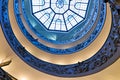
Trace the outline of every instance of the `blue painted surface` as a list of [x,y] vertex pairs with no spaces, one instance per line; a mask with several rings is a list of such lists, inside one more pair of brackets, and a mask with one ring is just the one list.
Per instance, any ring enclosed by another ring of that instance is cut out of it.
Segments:
[[[97,36],[101,30],[104,24],[105,16],[106,12],[106,8],[105,8],[106,6],[102,4],[102,2],[99,3],[99,1],[97,0],[100,5],[101,5],[100,8],[100,10],[102,10],[100,13],[99,19],[100,18],[97,23],[98,23],[95,27],[95,28],[89,37],[81,43],[69,48],[63,49],[58,49],[50,47],[47,46],[42,44],[43,43],[38,42],[37,39],[34,39],[25,28],[23,24],[19,14],[20,14],[18,8],[19,4],[18,6],[18,3],[14,5],[14,8],[17,21],[19,26],[24,34],[31,43],[34,44],[34,45],[42,50],[43,50],[49,53],[56,54],[60,54],[58,55],[65,54],[71,54],[73,53],[81,50],[88,46]],[[94,23],[92,22],[96,21],[96,16],[97,16],[98,10],[98,5],[94,6],[97,7],[96,9],[95,7],[95,12],[94,12],[93,16],[94,15],[93,17],[95,17],[95,18],[93,18],[92,19],[90,23],[91,25],[87,26],[87,28],[83,30],[82,34],[78,29],[75,29],[79,31],[74,34],[73,35],[72,40],[73,38],[73,41],[77,41],[79,37],[80,39],[81,35],[83,37],[86,33],[87,32],[88,32],[91,27],[92,26],[93,26]],[[24,0],[22,0],[22,5],[24,16],[25,17],[27,22],[28,22],[29,26],[32,27],[31,23],[29,21],[27,16],[26,18],[26,13],[24,12],[25,10]],[[44,39],[49,42],[54,43],[59,43],[57,40],[53,41],[49,40],[45,38],[43,37],[45,36],[40,36],[40,38]],[[64,35],[64,33],[59,33],[57,34],[62,36],[59,37],[63,37],[62,35]],[[48,33],[49,35],[49,32],[47,33],[42,30],[40,30],[44,32],[43,33],[47,35]],[[68,36],[71,34],[73,33],[71,33],[70,32]],[[68,40],[68,44],[70,42],[72,41],[69,41]],[[35,30],[36,34],[40,35],[38,34]],[[69,38],[70,37],[67,37],[65,38]],[[53,36],[51,35],[50,35],[48,36]],[[67,43],[67,42],[66,40],[65,42]],[[95,16],[94,13],[95,14],[96,14]],[[74,36],[75,34],[76,36]]]
[[[29,26],[34,33],[39,37],[44,40],[51,43],[58,44],[67,44],[75,41],[80,39],[87,34],[92,27],[94,23],[96,20],[97,13],[98,7],[95,8],[95,6],[99,6],[99,1],[97,0],[97,3],[96,1],[92,2],[90,2],[91,6],[89,6],[89,8],[86,14],[86,18],[81,22],[77,24],[75,28],[72,28],[72,30],[68,32],[64,33],[66,32],[55,31],[51,30],[53,31],[49,31],[45,29],[43,24],[41,22],[40,23],[38,19],[35,19],[37,18],[32,16],[35,14],[31,14],[32,12],[31,13],[32,6],[31,8],[30,4],[28,8],[28,2],[29,4],[32,2],[28,1],[25,1],[23,0],[23,4],[22,2],[23,7],[23,11],[24,17],[25,17],[27,22],[28,22]],[[95,9],[97,9],[96,11],[95,13]],[[92,18],[93,16],[94,18],[94,19]]]
[[[12,30],[9,19],[8,8],[8,0],[2,0],[2,5],[1,4],[0,6],[2,6],[2,11],[1,15],[2,29],[6,39],[11,47],[18,56],[29,65],[34,68],[41,71],[52,75],[64,77],[74,77],[78,76],[76,77],[83,75],[81,76],[85,75],[90,74],[95,72],[91,72],[96,69],[98,69],[95,71],[99,71],[99,70],[102,66],[103,65],[114,56],[117,50],[117,47],[115,41],[116,43],[116,40],[120,39],[120,34],[119,36],[118,29],[119,31],[118,27],[114,26],[113,25],[117,23],[114,23],[113,21],[112,27],[109,35],[108,38],[103,46],[95,55],[88,59],[82,62],[79,62],[75,64],[67,65],[59,65],[46,62],[39,59],[30,54],[25,48],[25,47],[21,45],[15,36]],[[15,5],[18,5],[18,0],[15,0]],[[113,20],[115,20],[114,16],[113,15]],[[76,49],[80,47],[79,46],[77,47],[76,48]],[[21,14],[16,14],[19,15]],[[100,20],[102,20],[101,18]]]

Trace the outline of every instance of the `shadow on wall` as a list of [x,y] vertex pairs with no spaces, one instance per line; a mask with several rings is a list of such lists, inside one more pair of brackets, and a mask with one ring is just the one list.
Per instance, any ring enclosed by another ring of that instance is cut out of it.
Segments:
[[12,80],[5,71],[3,71],[0,67],[0,80]]

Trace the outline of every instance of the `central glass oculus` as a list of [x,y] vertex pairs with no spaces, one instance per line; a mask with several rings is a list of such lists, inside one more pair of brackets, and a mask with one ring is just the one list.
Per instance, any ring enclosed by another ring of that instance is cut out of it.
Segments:
[[86,14],[89,1],[90,0],[31,0],[32,2],[32,13],[34,17],[35,15],[35,18],[41,23],[39,24],[43,23],[42,24],[46,29],[50,31],[50,30],[55,31],[62,31],[66,32],[73,28],[77,25],[82,21],[85,19]]
[[51,0],[51,6],[52,10],[56,13],[61,14],[65,13],[65,11],[67,11],[69,6],[69,2],[71,1],[67,0]]
[[63,8],[64,4],[64,0],[57,0],[56,2],[56,6],[60,9],[61,8]]

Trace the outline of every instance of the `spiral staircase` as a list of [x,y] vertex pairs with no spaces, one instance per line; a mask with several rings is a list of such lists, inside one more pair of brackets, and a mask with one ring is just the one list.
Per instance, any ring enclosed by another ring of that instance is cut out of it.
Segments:
[[[78,28],[83,24],[79,22],[78,23],[80,24],[75,24],[74,28],[72,28],[69,30],[66,29],[66,32],[62,31],[62,29],[57,30],[55,27],[54,30],[43,28],[45,27],[40,27],[41,32],[40,30],[39,32],[39,26],[40,26],[44,26],[48,24],[44,24],[35,17],[34,15],[28,16],[29,12],[26,8],[28,5],[27,1],[23,0],[1,0],[0,3],[0,46],[0,80],[78,80],[82,79],[87,80],[119,80],[120,72],[118,68],[120,67],[119,62],[120,64],[120,58],[119,60],[120,54],[120,1],[118,0],[110,0],[106,1],[96,0],[94,6],[88,6],[95,9],[90,9],[91,13],[90,15],[89,14],[90,12],[85,15],[91,16],[86,19],[87,20],[83,20],[84,26],[86,27]],[[39,25],[38,27],[34,27],[35,23]],[[87,0],[90,1],[92,5],[95,1]],[[68,20],[68,24],[73,23]],[[68,12],[66,10],[64,14]],[[76,20],[72,18],[72,21]],[[33,0],[28,0],[29,2]],[[34,19],[36,20],[32,21],[30,21]],[[58,15],[58,13],[54,14]],[[85,11],[89,11],[89,8],[88,10]],[[53,25],[53,23],[50,24]],[[61,9],[60,5],[59,6]],[[65,23],[65,18],[64,21]],[[68,36],[67,38],[65,37]]]

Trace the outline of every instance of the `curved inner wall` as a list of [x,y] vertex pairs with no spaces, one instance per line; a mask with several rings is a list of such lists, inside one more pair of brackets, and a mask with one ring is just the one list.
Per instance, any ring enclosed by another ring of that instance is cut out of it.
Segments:
[[[95,5],[95,1],[90,1],[87,3],[85,4],[88,4],[89,8],[88,6],[87,10],[83,10],[86,11],[86,17],[84,18],[85,20],[81,22],[79,22],[79,26],[74,26],[77,27],[71,30],[72,31],[67,32],[53,31],[45,30],[43,25],[41,25],[39,19],[41,18],[36,19],[36,17],[32,16],[35,14],[32,14],[32,11],[34,11],[34,6],[36,8],[38,8],[36,4],[36,7],[34,4],[33,7],[29,5],[29,6],[28,8],[28,3],[31,4],[31,1],[23,1],[22,4],[24,4],[23,11],[24,17],[26,17],[26,21],[29,22],[27,23],[32,25],[30,26],[29,24],[30,29],[38,36],[42,39],[48,42],[56,44],[64,44],[72,42],[74,42],[73,37],[75,37],[75,36],[74,34],[81,31],[85,28],[86,28],[87,25],[90,20],[90,19],[93,15],[94,9],[96,9],[95,6],[100,4],[98,2],[100,1],[97,1]],[[37,14],[38,13],[41,11],[36,11],[35,9],[36,13],[35,11],[36,16]],[[39,14],[38,15],[39,16],[43,13]],[[82,14],[82,10],[80,13]],[[39,10],[41,8],[37,9]],[[68,12],[67,15],[69,15]],[[79,20],[79,19],[80,18],[76,19]],[[63,13],[62,15],[64,15]],[[70,24],[69,26],[71,26]],[[49,34],[46,34],[47,33]],[[70,34],[72,35],[69,35]]]
[[[70,48],[77,45],[77,44],[79,44],[85,41],[86,39],[89,38],[90,35],[92,34],[93,31],[95,28],[97,23],[97,24],[100,17],[100,6],[102,6],[99,4],[99,1],[98,1],[98,5],[99,7],[98,7],[99,8],[98,11],[99,13],[97,14],[95,13],[95,10],[96,10],[97,6],[96,6],[97,4],[92,7],[92,6],[90,7],[91,9],[90,10],[92,9],[91,15],[90,15],[90,13],[89,13],[89,16],[91,16],[91,18],[90,18],[87,16],[88,18],[86,19],[86,21],[84,21],[84,23],[83,22],[81,26],[83,26],[84,25],[85,27],[90,27],[82,30],[82,31],[79,31],[79,30],[73,30],[74,32],[69,32],[69,33],[68,32],[66,37],[64,35],[66,35],[66,34],[63,33],[60,33],[60,34],[64,34],[63,36],[60,37],[60,39],[64,36],[65,38],[69,38],[69,36],[74,36],[70,38],[73,40],[72,42],[69,39],[68,42],[65,43],[65,44],[60,44],[59,46],[58,44],[54,44],[55,41],[53,41],[53,43],[50,42],[45,40],[45,41],[43,39],[36,36],[33,31],[29,28],[32,25],[32,23],[35,24],[35,22],[33,21],[33,19],[31,19],[30,17],[26,17],[26,15],[30,14],[30,13],[25,13],[25,11],[22,12],[22,8],[21,5],[22,3],[19,1],[19,5],[20,5],[19,7],[20,7],[20,12],[22,15],[20,15],[23,23],[27,31],[29,32],[31,36],[34,37],[35,39],[37,39],[38,42],[42,43],[44,45],[48,46],[48,47],[56,48],[56,49],[66,49],[66,48]],[[49,35],[48,32],[44,32],[42,29],[41,31],[43,31],[45,35],[46,34],[46,36],[48,36],[52,38],[53,37],[54,38],[56,35]],[[84,36],[81,39],[77,40],[75,38],[79,36]],[[23,7],[24,10],[28,10],[26,12],[29,12],[30,10],[29,9],[26,9],[27,7],[24,8],[24,7]],[[87,33],[86,35],[83,35],[81,33]],[[94,26],[92,27],[92,30],[89,25]],[[21,30],[23,32],[24,35],[24,30],[23,29]],[[91,24],[91,22],[94,23],[94,25]],[[96,20],[96,22],[95,23],[93,22],[92,21],[95,21]],[[36,25],[38,28],[40,25],[38,25],[38,26]],[[93,17],[96,17],[94,20]],[[93,15],[96,15],[96,16],[93,16]],[[29,21],[28,18],[30,18]],[[39,24],[39,23],[36,23],[36,24]],[[70,42],[69,44],[67,43]],[[98,16],[97,18],[96,16]],[[89,30],[89,28],[91,29]],[[78,33],[77,31],[79,31]],[[70,35],[72,33],[72,35]],[[86,25],[85,24],[86,23]],[[87,29],[87,31],[86,30]],[[100,33],[98,32],[98,33]],[[74,33],[76,33],[74,34]],[[26,2],[26,1],[25,2]],[[24,3],[24,2],[23,2]],[[93,9],[92,8],[93,8]],[[95,9],[94,9],[95,8]],[[92,15],[92,16],[91,15]],[[25,17],[25,18],[24,18]],[[30,24],[31,24],[31,25]],[[88,32],[87,32],[88,31]]]
[[[11,26],[14,26],[12,27],[14,29],[15,28],[14,32],[18,40],[19,40],[20,43],[22,43],[23,46],[25,46],[25,50],[27,48],[27,49],[32,55],[34,55],[35,57],[39,57],[39,59],[43,60],[51,63],[48,63],[48,65],[49,69],[47,67],[46,70],[49,70],[52,69],[50,66],[51,66],[52,61],[55,64],[61,65],[57,69],[55,68],[53,69],[53,73],[54,73],[56,70],[62,70],[60,72],[61,73],[64,70],[64,68],[62,68],[62,65],[66,66],[65,65],[74,64],[75,62],[76,66],[79,66],[75,68],[76,69],[77,68],[79,71],[77,72],[82,71],[80,74],[83,73],[83,75],[88,75],[88,76],[85,77],[77,77],[77,78],[63,78],[63,77],[56,77],[56,76],[49,75],[38,70],[34,69],[35,67],[30,66],[30,65],[26,64],[27,62],[26,62],[19,58],[21,58],[16,55],[16,53],[13,50],[9,43],[9,45],[6,39],[10,40],[8,38],[7,39],[4,32],[4,30],[2,31],[3,28],[3,24],[5,24],[5,23],[2,23],[2,26],[0,25],[0,36],[1,36],[0,43],[2,45],[0,46],[0,63],[8,60],[12,60],[12,63],[10,65],[3,68],[8,73],[16,77],[18,80],[34,80],[35,79],[36,80],[42,79],[43,80],[45,79],[46,80],[52,79],[52,80],[68,80],[71,79],[71,80],[84,79],[84,80],[89,80],[89,79],[102,79],[102,80],[109,80],[109,79],[112,79],[112,80],[119,80],[118,76],[119,76],[119,71],[118,70],[115,70],[119,68],[115,66],[114,65],[119,63],[119,61],[116,63],[108,68],[102,71],[101,71],[104,68],[109,65],[112,64],[117,59],[117,56],[119,58],[120,55],[119,56],[120,48],[119,47],[114,47],[114,44],[115,46],[118,46],[118,45],[116,45],[117,42],[116,41],[118,36],[116,33],[119,30],[116,30],[117,29],[116,26],[111,26],[110,22],[111,24],[112,18],[111,11],[109,6],[109,4],[107,4],[107,15],[106,15],[106,20],[103,29],[100,34],[98,36],[91,45],[84,49],[87,50],[85,54],[85,51],[82,53],[83,50],[74,54],[70,54],[70,55],[53,55],[53,54],[50,54],[38,49],[35,45],[31,44],[31,42],[23,34],[18,27],[18,29],[15,26],[18,26],[18,25],[15,18],[15,15],[13,14],[12,14],[15,11],[12,9],[13,8],[13,0],[9,0],[9,5],[8,11],[9,10],[9,18],[10,18]],[[98,73],[97,74],[89,75],[88,74],[95,73],[96,71],[101,71],[101,72]],[[74,69],[71,67],[70,70],[67,70],[69,72]],[[88,71],[88,74],[86,74],[86,71],[85,74],[83,72],[87,70]],[[2,5],[4,4],[4,9],[7,9],[5,8],[6,4],[3,3]],[[5,19],[7,17],[5,17],[2,20],[10,21]],[[23,40],[25,40],[25,42],[20,39],[20,38],[23,38]],[[113,77],[113,76],[110,75],[114,75],[115,72],[116,76]],[[94,69],[91,68],[95,67],[95,72],[94,72]],[[89,68],[87,68],[85,66],[89,66]],[[82,76],[82,75],[76,75],[76,76]],[[42,59],[40,57],[43,57],[44,59]],[[89,63],[89,59],[90,61],[93,61]],[[5,21],[1,21],[1,22],[5,22]],[[10,27],[5,25],[6,27]],[[98,50],[96,48],[100,48]],[[6,16],[2,14],[3,16]],[[114,20],[114,17],[113,17],[113,20]],[[107,28],[104,28],[104,27],[107,27]],[[17,30],[19,33],[17,33]],[[105,33],[105,32],[108,32],[108,33]],[[95,54],[96,56],[93,56]],[[78,59],[78,57],[81,59]],[[31,61],[31,64],[32,64],[32,61]],[[55,66],[52,66],[52,67],[55,67]],[[69,68],[66,68],[66,69],[69,69]],[[59,73],[56,73],[56,74],[59,74]],[[107,77],[105,75],[107,74]],[[0,1],[0,3],[2,2]],[[34,50],[36,50],[35,52]],[[39,54],[38,52],[40,52]],[[88,52],[90,52],[90,54]],[[35,56],[37,54],[37,56]],[[64,58],[66,58],[65,60]],[[62,59],[64,59],[64,61]],[[91,65],[90,67],[89,65]],[[82,67],[81,69],[80,67]],[[105,76],[104,78],[103,76]],[[31,45],[31,48],[30,48]],[[102,53],[102,54],[99,54]],[[88,59],[85,59],[88,58]],[[46,66],[43,66],[46,67]],[[67,66],[70,67],[70,66]],[[52,74],[55,75],[55,74]],[[72,75],[73,76],[74,74]],[[4,0],[3,1],[4,2]],[[58,59],[59,58],[59,60]],[[65,71],[66,72],[66,70]],[[71,75],[71,73],[70,74]]]
[[[103,28],[101,32],[98,36],[88,47],[83,50],[80,51],[73,54],[67,55],[58,55],[50,54],[41,50],[37,48],[32,44],[28,41],[19,28],[17,23],[15,19],[13,7],[12,3],[13,4],[12,0],[11,2],[10,0],[9,7],[9,15],[11,23],[12,28],[15,35],[19,41],[25,48],[28,51],[33,55],[38,58],[44,61],[50,62],[51,63],[64,65],[67,64],[71,64],[75,63],[79,61],[80,62],[85,60],[91,57],[102,47],[106,40],[109,34],[111,26],[112,25],[107,23],[111,23],[111,17],[110,10],[109,6],[107,6],[107,10],[106,19],[108,20],[106,20]],[[54,56],[54,60],[53,58]]]

